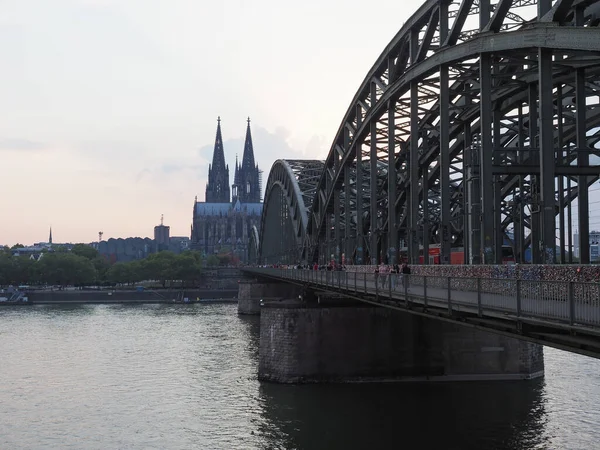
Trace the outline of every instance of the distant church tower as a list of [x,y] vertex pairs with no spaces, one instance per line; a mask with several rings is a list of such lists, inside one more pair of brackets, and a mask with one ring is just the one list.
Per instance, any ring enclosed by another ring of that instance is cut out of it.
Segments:
[[48,243],[51,244],[52,244],[52,230],[50,226],[49,236],[49,240]]
[[224,151],[219,116],[213,155],[212,165],[209,165],[208,184],[207,182],[205,199],[206,203],[230,203],[229,171],[228,167],[225,163]]
[[248,122],[241,167],[238,163],[236,157],[236,163],[233,188],[233,202],[239,199],[241,203],[259,203],[261,200],[261,193],[260,172],[258,167],[255,163],[250,125],[250,117],[246,122]]

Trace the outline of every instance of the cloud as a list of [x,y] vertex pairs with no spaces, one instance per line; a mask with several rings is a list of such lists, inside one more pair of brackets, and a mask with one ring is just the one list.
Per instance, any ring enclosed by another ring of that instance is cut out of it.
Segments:
[[192,165],[181,163],[170,163],[164,164],[160,167],[160,172],[165,175],[178,174],[182,172],[189,171],[197,172],[201,171],[204,167],[203,165]]
[[167,164],[165,164],[160,167],[161,172],[165,174],[167,174],[176,173],[186,169],[187,168],[181,165]]
[[[162,184],[171,185],[183,181],[184,184],[198,180],[205,180],[206,176],[207,166],[201,165],[188,164],[182,160],[178,162],[172,162],[145,168],[136,173],[134,179],[134,183],[142,182],[154,186],[159,186]],[[192,190],[187,194],[182,192],[183,195],[193,196]]]
[[77,143],[75,147],[77,153],[87,157],[96,158],[109,162],[112,164],[121,160],[125,159],[130,156],[137,158],[148,155],[150,152],[148,146],[141,143],[116,140],[92,140]]
[[330,149],[329,144],[324,136],[320,135],[312,135],[308,140],[304,147],[304,155],[312,155],[317,158],[322,159],[326,158]]
[[[207,163],[213,162],[212,161],[213,150],[214,148],[214,144],[207,144],[198,149],[198,155]],[[224,147],[225,145],[227,143],[224,143]]]
[[140,181],[147,176],[151,175],[151,171],[147,168],[146,168],[137,173],[137,174],[134,180],[136,184]]
[[273,134],[266,129],[258,126],[253,137],[255,156],[259,163],[269,162],[269,167],[260,166],[262,170],[268,171],[273,162],[278,159],[298,159],[303,157],[302,154],[292,142],[292,133],[287,129],[281,126],[276,128]]
[[42,149],[45,147],[42,143],[28,140],[26,139],[4,139],[0,138],[0,150],[17,151],[34,151]]
[[[229,161],[233,159],[235,161],[235,155],[237,155],[240,161],[243,154],[244,138],[235,138],[231,139],[224,139],[223,144],[226,163],[233,167]],[[198,154],[207,165],[212,163],[214,148],[214,143],[203,145],[198,151]]]
[[[272,132],[263,127],[254,125],[252,128],[252,136],[255,159],[261,170],[268,172],[272,164],[275,160],[284,158],[291,159],[296,159],[303,158],[302,152],[296,149],[296,146],[292,145],[290,141],[292,135],[290,131],[284,127],[278,127]],[[230,168],[230,176],[233,177],[232,171],[234,167],[236,155],[240,163],[243,157],[245,136],[228,139],[224,137],[223,145],[226,163]],[[212,163],[214,148],[214,142],[203,146],[198,149],[198,154],[206,165],[206,172],[208,169],[208,164]]]

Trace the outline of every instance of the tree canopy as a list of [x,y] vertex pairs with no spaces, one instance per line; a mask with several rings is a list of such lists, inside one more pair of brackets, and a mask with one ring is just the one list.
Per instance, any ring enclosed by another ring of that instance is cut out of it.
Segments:
[[0,252],[0,285],[71,285],[75,286],[113,284],[131,284],[148,280],[160,282],[165,287],[176,282],[183,285],[196,285],[202,279],[204,268],[214,266],[230,264],[232,260],[228,255],[212,255],[204,259],[199,252],[189,251],[178,254],[168,251],[152,254],[145,259],[128,262],[118,262],[112,265],[92,247],[84,244],[76,244],[70,251],[46,252],[36,261],[24,255],[14,257],[8,252]]

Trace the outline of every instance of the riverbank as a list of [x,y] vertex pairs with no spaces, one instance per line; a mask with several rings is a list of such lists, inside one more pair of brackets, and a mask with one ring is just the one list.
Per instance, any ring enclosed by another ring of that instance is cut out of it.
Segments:
[[146,290],[142,291],[132,290],[74,291],[34,291],[27,294],[28,302],[19,304],[40,305],[38,304],[101,304],[124,303],[182,303],[186,297],[190,303],[225,302],[237,302],[237,289],[212,290],[208,289],[189,289],[187,290]]

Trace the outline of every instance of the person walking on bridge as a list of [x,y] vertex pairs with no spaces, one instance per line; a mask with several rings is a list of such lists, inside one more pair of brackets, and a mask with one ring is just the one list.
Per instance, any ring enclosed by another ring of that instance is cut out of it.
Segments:
[[379,272],[381,281],[381,285],[382,289],[384,289],[386,285],[386,280],[389,275],[390,269],[388,265],[382,263],[379,268]]
[[396,263],[395,262],[391,268],[390,275],[391,290],[395,290],[397,283],[397,278],[401,276],[400,273],[400,268],[398,264]]
[[401,268],[402,274],[403,284],[407,290],[408,292],[410,289],[410,280],[411,270],[407,263],[402,264],[402,270]]

